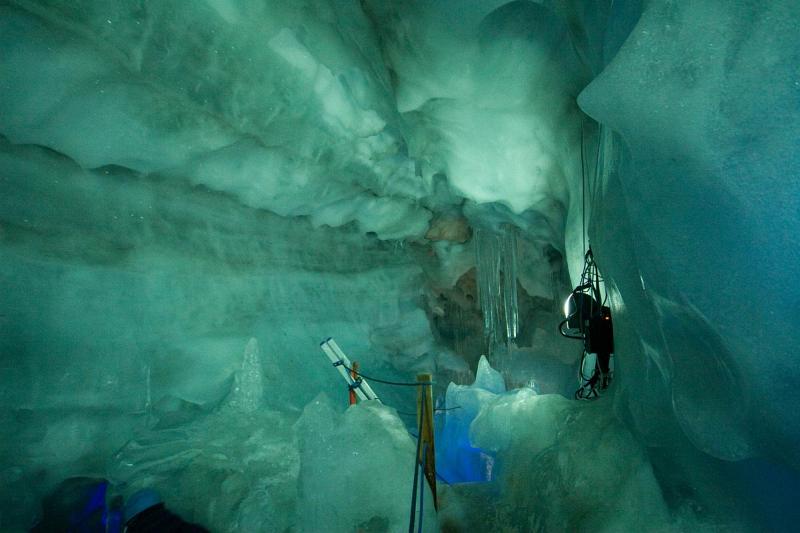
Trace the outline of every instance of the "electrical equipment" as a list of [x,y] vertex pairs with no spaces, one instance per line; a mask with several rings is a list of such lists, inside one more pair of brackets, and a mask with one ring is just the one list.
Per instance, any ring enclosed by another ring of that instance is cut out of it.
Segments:
[[585,256],[585,264],[580,283],[569,296],[564,305],[565,318],[559,325],[559,332],[566,337],[583,341],[584,346],[579,374],[580,386],[575,394],[577,399],[588,399],[599,396],[599,392],[608,388],[613,375],[613,354],[614,350],[613,327],[610,308],[604,305],[605,301],[601,296],[601,278],[590,247]]

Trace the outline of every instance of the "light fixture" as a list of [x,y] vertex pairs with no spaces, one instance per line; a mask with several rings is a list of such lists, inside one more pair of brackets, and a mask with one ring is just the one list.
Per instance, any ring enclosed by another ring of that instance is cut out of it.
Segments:
[[564,304],[564,312],[567,328],[563,331],[572,336],[581,335],[585,334],[587,329],[590,318],[595,315],[600,308],[600,306],[592,296],[584,292],[577,291],[573,291],[566,300]]

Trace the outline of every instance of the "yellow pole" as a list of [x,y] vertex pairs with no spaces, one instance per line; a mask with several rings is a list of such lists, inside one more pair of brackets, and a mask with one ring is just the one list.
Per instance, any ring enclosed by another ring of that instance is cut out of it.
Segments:
[[438,511],[438,499],[436,485],[435,451],[434,440],[434,435],[433,414],[434,410],[432,392],[432,374],[417,374],[417,382],[421,384],[418,388],[417,409],[417,418],[418,424],[422,419],[422,430],[419,437],[422,443],[420,450],[420,456],[416,457],[418,462],[422,462],[422,447],[427,446],[427,450],[425,454],[425,463],[423,466],[425,476],[431,489],[434,501],[434,506]]

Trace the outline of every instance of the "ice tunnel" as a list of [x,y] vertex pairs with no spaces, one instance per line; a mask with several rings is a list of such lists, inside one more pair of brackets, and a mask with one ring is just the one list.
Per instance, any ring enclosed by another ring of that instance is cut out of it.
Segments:
[[795,531],[800,520],[800,374],[793,321],[800,311],[800,179],[800,4],[795,0],[111,0],[0,0],[0,531],[428,532]]

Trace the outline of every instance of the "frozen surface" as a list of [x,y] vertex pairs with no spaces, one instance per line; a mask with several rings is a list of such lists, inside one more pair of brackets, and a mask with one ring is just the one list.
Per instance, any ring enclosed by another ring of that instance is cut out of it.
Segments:
[[[389,531],[398,531],[407,528],[416,445],[395,411],[375,401],[352,407],[343,413],[324,393],[310,401],[299,417],[267,409],[264,401],[242,403],[242,381],[238,379],[222,406],[212,414],[196,413],[177,427],[169,427],[169,418],[161,413],[159,422],[151,429],[142,431],[116,454],[109,470],[113,491],[126,496],[143,487],[155,487],[170,507],[183,516],[217,531],[350,531],[361,528]],[[430,491],[425,488],[424,531],[435,531],[436,521]],[[252,361],[254,341],[247,344],[242,370],[245,376]]]

